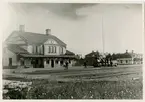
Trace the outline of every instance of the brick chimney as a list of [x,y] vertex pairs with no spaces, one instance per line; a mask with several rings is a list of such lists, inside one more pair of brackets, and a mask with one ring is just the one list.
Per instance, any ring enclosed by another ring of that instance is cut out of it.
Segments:
[[24,32],[25,30],[25,26],[23,25],[19,25],[19,31]]
[[51,33],[51,29],[46,29],[46,35],[50,35]]

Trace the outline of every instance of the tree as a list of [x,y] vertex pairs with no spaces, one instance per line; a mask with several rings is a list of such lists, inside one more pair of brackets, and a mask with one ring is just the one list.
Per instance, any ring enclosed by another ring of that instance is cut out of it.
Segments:
[[96,51],[95,56],[95,57],[99,58],[100,56],[100,55],[99,51]]
[[112,55],[112,60],[116,60],[117,58],[117,56],[114,52]]
[[110,53],[106,56],[106,59],[111,59],[112,57]]

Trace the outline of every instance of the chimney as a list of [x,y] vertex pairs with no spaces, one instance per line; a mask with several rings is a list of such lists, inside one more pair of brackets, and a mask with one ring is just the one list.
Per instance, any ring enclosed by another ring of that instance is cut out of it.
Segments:
[[50,35],[51,33],[51,29],[46,29],[46,35]]
[[23,25],[19,25],[19,31],[24,32],[25,30],[25,26]]
[[132,50],[132,53],[134,53],[134,50]]
[[128,53],[128,50],[126,50],[126,53]]

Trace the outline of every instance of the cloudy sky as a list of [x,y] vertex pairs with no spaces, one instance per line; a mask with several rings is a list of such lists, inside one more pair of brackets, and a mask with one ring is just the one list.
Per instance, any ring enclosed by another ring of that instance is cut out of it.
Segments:
[[[35,3],[25,3],[21,4],[17,3],[11,3],[7,5],[6,22],[5,20],[6,26],[3,31],[4,35],[3,36],[4,40],[13,30],[18,30],[20,24],[25,25],[25,31],[41,33],[45,33],[45,29],[50,28],[53,35],[57,36],[59,38],[67,44],[67,48],[72,51],[78,54],[85,54],[89,53],[93,50],[103,51],[102,40],[102,27],[103,29],[104,39],[104,43],[105,47],[104,48],[105,52],[117,53],[118,52],[124,52],[127,48],[129,51],[134,50],[135,52],[142,53],[143,51],[142,46],[143,42],[142,25],[142,8],[140,4],[65,4]],[[101,25],[103,20],[103,26]]]

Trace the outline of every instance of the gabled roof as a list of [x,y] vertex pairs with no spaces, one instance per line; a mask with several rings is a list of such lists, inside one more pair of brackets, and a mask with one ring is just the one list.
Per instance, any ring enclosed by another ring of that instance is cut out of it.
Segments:
[[67,49],[65,55],[76,55],[74,53],[68,50]]
[[51,35],[39,34],[40,33],[27,32],[17,31],[13,31],[12,34],[16,34],[21,35],[19,36],[29,44],[40,45],[44,43],[45,42],[50,38],[54,40],[58,43],[63,46],[65,46],[67,45],[55,36]]
[[84,56],[87,57],[99,56],[99,52],[97,50],[96,52],[92,51],[92,52]]
[[122,53],[124,54],[119,54],[119,58],[132,58],[132,55],[129,53]]
[[16,44],[8,44],[7,46],[8,50],[9,50],[16,54],[27,54],[30,53],[26,51],[28,50],[23,49],[23,48]]

